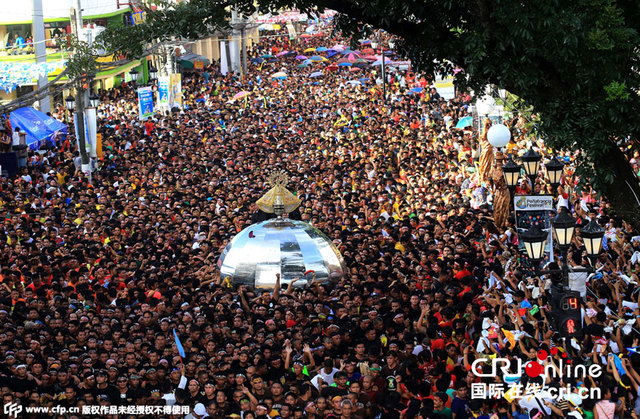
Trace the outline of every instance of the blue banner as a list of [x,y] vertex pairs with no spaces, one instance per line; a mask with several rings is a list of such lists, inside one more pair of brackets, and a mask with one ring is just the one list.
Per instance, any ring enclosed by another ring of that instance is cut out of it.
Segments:
[[158,103],[160,107],[164,106],[169,107],[169,91],[170,79],[168,76],[158,77]]
[[139,114],[139,118],[143,120],[153,115],[154,111],[153,106],[153,93],[151,87],[143,87],[138,89]]

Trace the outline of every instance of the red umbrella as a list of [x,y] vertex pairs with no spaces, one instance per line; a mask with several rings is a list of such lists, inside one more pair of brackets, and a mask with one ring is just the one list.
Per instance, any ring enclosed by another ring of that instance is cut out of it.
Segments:
[[358,67],[352,67],[348,70],[351,72],[356,72],[362,70]]
[[366,48],[362,50],[362,54],[368,55],[373,54],[375,54],[375,51],[371,48]]
[[338,70],[339,67],[337,65],[333,64],[328,66],[327,65],[327,70],[331,71],[335,71]]
[[300,35],[300,38],[310,38],[313,36],[309,34],[304,33],[306,34],[304,34]]

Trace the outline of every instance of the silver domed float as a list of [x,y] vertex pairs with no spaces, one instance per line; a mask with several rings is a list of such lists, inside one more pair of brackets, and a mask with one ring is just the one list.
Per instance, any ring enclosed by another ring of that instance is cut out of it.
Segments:
[[254,224],[244,229],[234,237],[221,254],[218,264],[222,278],[230,278],[232,283],[246,285],[256,288],[274,288],[277,274],[281,274],[281,285],[284,286],[296,277],[301,279],[295,284],[304,285],[306,281],[310,281],[309,271],[314,272],[317,281],[325,282],[342,278],[344,270],[344,261],[339,251],[325,234],[308,223],[287,218],[285,214],[292,213],[300,204],[300,200],[286,189],[287,177],[283,172],[273,172],[268,179],[272,187],[257,203],[258,207],[266,213],[275,214],[276,218],[271,219]]

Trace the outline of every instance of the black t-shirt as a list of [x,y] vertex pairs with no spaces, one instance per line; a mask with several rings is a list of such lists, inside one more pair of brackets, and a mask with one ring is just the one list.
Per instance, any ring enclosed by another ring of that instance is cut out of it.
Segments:
[[26,378],[13,377],[9,382],[9,386],[13,392],[22,393],[29,391],[31,391],[36,388],[36,384],[34,380]]
[[604,336],[604,326],[599,324],[592,323],[583,328],[584,332],[586,335],[599,336],[599,337]]
[[120,394],[118,390],[114,387],[108,384],[105,388],[101,389],[94,387],[91,391],[96,401],[101,396],[105,395],[109,397],[109,404],[119,404],[120,398]]

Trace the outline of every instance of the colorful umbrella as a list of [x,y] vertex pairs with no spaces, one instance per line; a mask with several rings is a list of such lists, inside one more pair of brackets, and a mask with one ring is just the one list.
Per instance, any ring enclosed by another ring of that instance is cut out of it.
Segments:
[[234,101],[245,97],[246,96],[247,96],[252,93],[248,91],[242,91],[237,93],[233,96],[232,100],[234,100]]
[[473,122],[473,117],[471,116],[466,116],[468,117],[464,117],[459,120],[455,127],[457,129],[463,129],[467,127],[472,126]]
[[312,77],[313,78],[322,76],[324,74],[320,71],[315,72],[311,73],[309,77]]
[[318,47],[317,49],[316,47],[316,52],[325,52],[329,49],[325,47]]
[[278,72],[276,73],[275,73],[270,76],[271,78],[280,79],[285,79],[287,78],[287,74],[283,72]]
[[309,57],[309,60],[314,61],[326,61],[327,59],[321,56],[316,55]]
[[299,60],[306,60],[307,58],[307,56],[303,55],[297,55],[295,58]]
[[288,51],[283,51],[281,52],[277,54],[276,53],[276,57],[280,57],[288,54],[290,52]]
[[354,53],[350,53],[343,56],[343,59],[345,59],[348,61],[353,62],[357,62],[360,58],[359,54]]
[[309,66],[309,64],[302,63],[298,65],[297,64],[297,68],[305,68]]
[[333,45],[330,49],[335,51],[340,52],[344,51],[346,47],[342,45],[338,44]]

